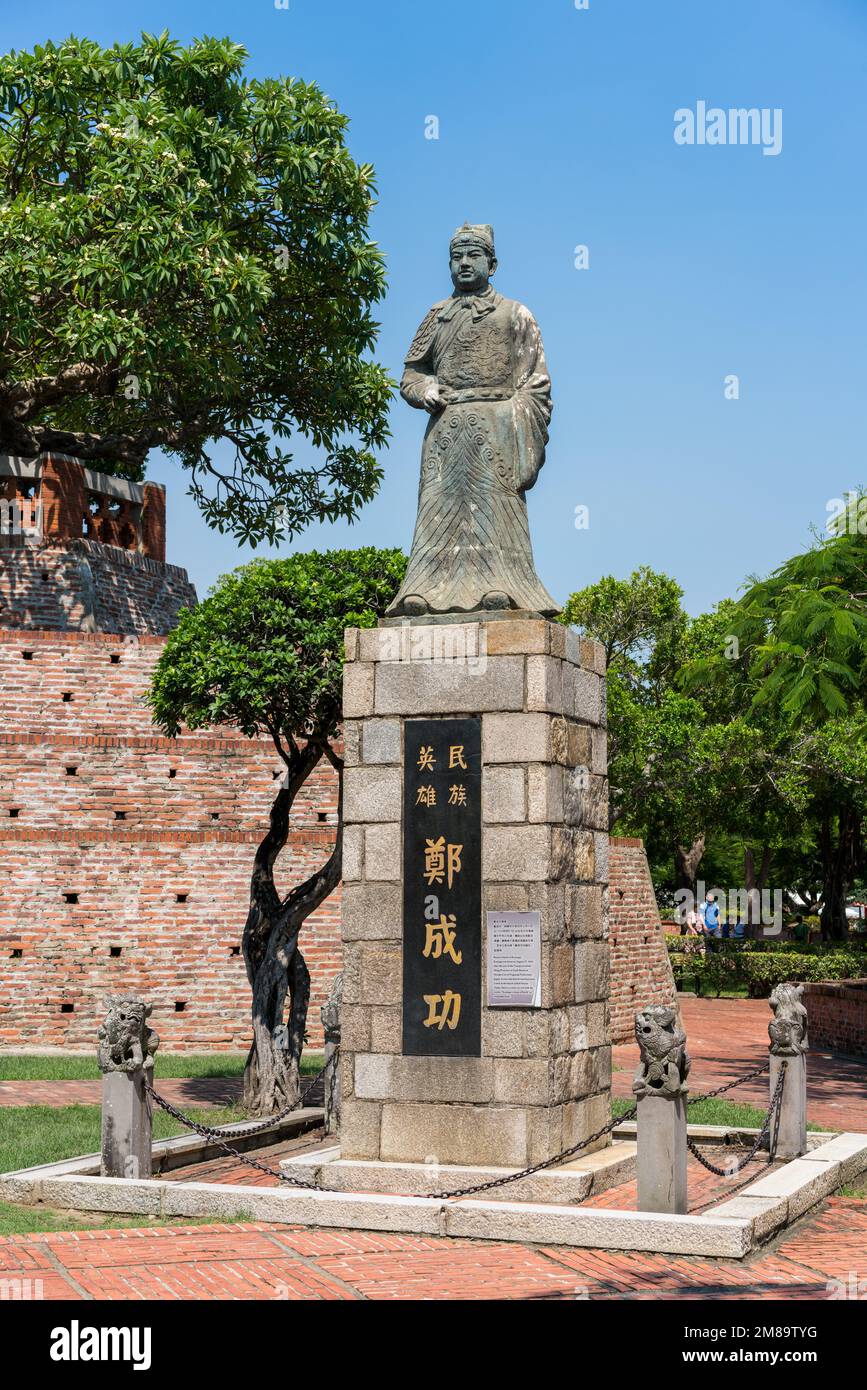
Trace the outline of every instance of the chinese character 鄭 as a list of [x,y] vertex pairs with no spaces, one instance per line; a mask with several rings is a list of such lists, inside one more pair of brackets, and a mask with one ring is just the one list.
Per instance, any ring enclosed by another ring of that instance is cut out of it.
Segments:
[[454,993],[449,989],[442,995],[424,995],[423,997],[429,1009],[428,1017],[424,1021],[424,1027],[436,1026],[440,1032],[447,1023],[450,1030],[454,1030],[459,1020],[461,1007],[461,995]]
[[426,922],[426,939],[423,955],[435,959],[444,954],[451,956],[454,963],[460,965],[462,961],[462,951],[455,951],[456,927],[456,919],[454,914],[441,915],[439,922]]
[[447,885],[451,888],[455,873],[460,872],[462,844],[446,844],[444,836],[440,836],[437,840],[426,838],[424,874],[429,885],[443,882],[443,878],[447,875]]

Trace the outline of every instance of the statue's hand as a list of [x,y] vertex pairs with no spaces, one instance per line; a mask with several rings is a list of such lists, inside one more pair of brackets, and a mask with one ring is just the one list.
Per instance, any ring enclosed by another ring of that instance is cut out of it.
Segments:
[[423,398],[424,408],[432,414],[444,408],[445,404],[441,396],[438,384],[435,382],[426,389]]

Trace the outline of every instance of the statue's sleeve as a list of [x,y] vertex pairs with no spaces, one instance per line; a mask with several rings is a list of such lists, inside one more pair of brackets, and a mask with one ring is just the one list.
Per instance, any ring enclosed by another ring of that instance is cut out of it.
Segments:
[[428,313],[420,326],[410,347],[405,360],[405,366],[400,389],[402,397],[411,405],[418,408],[423,407],[425,394],[429,387],[436,384],[436,378],[433,370],[432,351],[435,338],[439,305],[435,305]]
[[540,330],[530,311],[524,305],[516,304],[513,320],[515,351],[515,388],[512,400],[512,410],[516,441],[515,482],[518,490],[525,491],[533,486],[545,459],[545,449],[548,439],[548,426],[552,412],[551,387]]

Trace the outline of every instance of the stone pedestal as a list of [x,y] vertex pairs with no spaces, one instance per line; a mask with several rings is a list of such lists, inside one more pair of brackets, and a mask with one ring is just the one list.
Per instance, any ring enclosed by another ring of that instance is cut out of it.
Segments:
[[152,1123],[142,1067],[131,1071],[112,1071],[104,1073],[102,1079],[102,1176],[130,1178],[150,1178],[152,1169]]
[[[470,624],[420,624],[347,631],[344,700],[346,764],[344,792],[342,1074],[341,1153],[347,1159],[520,1167],[555,1156],[607,1123],[610,1108],[609,957],[607,934],[607,769],[603,648],[557,623],[502,619]],[[459,923],[465,948],[481,951],[481,1043],[476,1055],[404,1055],[403,911],[404,749],[415,719],[479,718],[481,726],[481,920]],[[539,911],[541,923],[541,1008],[487,1007],[487,912]]]
[[[803,1053],[796,1056],[783,1057],[770,1053],[769,1098],[773,1098],[778,1083],[781,1066],[784,1061],[787,1065],[781,1101],[780,1117],[775,1158],[789,1160],[804,1155],[807,1151],[806,1058]],[[774,1127],[772,1123],[768,1144],[773,1139]]]
[[639,1211],[684,1214],[688,1211],[687,1184],[687,1136],[686,1097],[683,1093],[675,1096],[647,1095],[639,1099],[637,1113],[637,1173],[638,1185],[637,1206]]

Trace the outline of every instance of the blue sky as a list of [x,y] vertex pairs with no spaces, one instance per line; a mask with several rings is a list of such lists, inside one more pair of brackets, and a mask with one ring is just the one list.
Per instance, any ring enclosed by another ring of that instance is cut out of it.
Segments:
[[[451,230],[465,219],[494,223],[500,264],[497,288],[531,307],[544,335],[556,402],[547,463],[528,501],[539,573],[558,600],[605,574],[625,575],[642,562],[675,576],[693,613],[735,593],[749,572],[765,572],[808,543],[811,525],[824,526],[827,500],[867,481],[864,453],[867,209],[867,0],[680,0],[591,0],[584,11],[571,0],[440,0],[428,6],[392,0],[291,0],[284,11],[269,0],[143,0],[121,7],[90,0],[43,0],[4,14],[3,47],[22,47],[75,32],[107,43],[166,28],[183,41],[201,33],[227,34],[248,47],[251,73],[299,75],[317,81],[350,117],[352,154],[376,167],[380,198],[372,230],[387,256],[389,282],[378,355],[396,377],[417,323],[432,302],[448,293],[447,246]],[[410,545],[424,419],[397,399],[382,491],[355,526],[311,527],[295,546]],[[169,559],[187,566],[200,591],[252,553],[205,528],[176,465],[155,455],[149,472],[169,489]],[[680,146],[673,141],[675,110],[707,106],[782,108],[783,152],[768,158],[759,146]],[[731,373],[740,380],[740,399],[726,400],[723,383]],[[589,247],[589,270],[573,266],[577,245]],[[591,525],[575,529],[575,507],[588,506]],[[438,116],[440,139],[425,139],[425,120]]]

